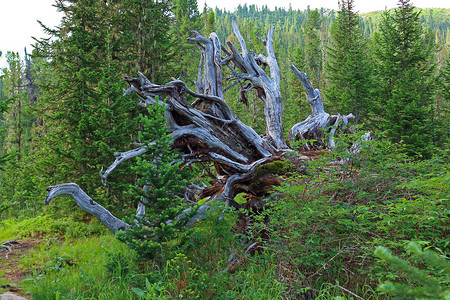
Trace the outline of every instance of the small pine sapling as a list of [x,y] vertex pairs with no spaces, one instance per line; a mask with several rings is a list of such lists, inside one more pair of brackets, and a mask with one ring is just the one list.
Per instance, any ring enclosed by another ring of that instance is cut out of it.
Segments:
[[180,168],[181,163],[177,161],[176,152],[171,148],[172,138],[167,132],[164,113],[166,104],[159,105],[157,100],[155,105],[148,108],[148,116],[140,116],[142,129],[139,133],[140,142],[147,147],[148,151],[142,156],[137,158],[137,162],[134,169],[138,177],[136,186],[131,186],[131,192],[145,208],[144,212],[133,216],[133,221],[137,226],[118,233],[118,238],[127,244],[130,248],[135,249],[142,258],[161,260],[167,253],[183,244],[190,231],[186,226],[190,215],[194,213],[196,209],[191,209],[191,213],[184,218],[178,218],[181,214],[185,213],[186,207],[183,197],[179,197],[183,192],[187,182],[187,173]]
[[430,250],[423,251],[419,245],[415,242],[410,242],[406,249],[413,254],[426,263],[428,267],[433,268],[432,272],[427,271],[413,266],[408,262],[394,255],[386,247],[377,247],[374,254],[390,264],[393,270],[403,272],[408,279],[408,283],[395,283],[388,281],[379,285],[378,290],[391,296],[406,299],[449,299],[450,295],[448,288],[450,277],[450,264],[447,259]]

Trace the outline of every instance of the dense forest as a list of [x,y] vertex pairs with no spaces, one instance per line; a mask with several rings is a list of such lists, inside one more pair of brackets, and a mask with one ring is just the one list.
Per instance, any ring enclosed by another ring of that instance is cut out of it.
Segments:
[[[397,9],[360,14],[354,10],[354,0],[340,0],[338,11],[323,9],[300,10],[242,5],[233,12],[205,7],[201,13],[195,0],[58,0],[54,3],[64,16],[55,29],[40,23],[48,36],[37,38],[31,53],[14,53],[2,48],[7,64],[0,77],[0,292],[15,291],[34,299],[162,299],[185,298],[216,299],[442,299],[450,298],[449,227],[448,201],[450,181],[448,165],[450,134],[450,9],[418,9],[408,0],[400,0]],[[279,88],[281,137],[277,139],[270,126],[269,93],[253,81],[243,55],[248,53],[260,77],[268,73]],[[299,135],[295,129],[314,119],[315,109],[301,72],[323,102],[322,109],[337,120]],[[112,214],[119,225],[111,227],[84,211],[76,198],[85,196]],[[228,147],[187,134],[179,134],[180,128],[194,127],[187,120],[205,118],[206,127]],[[213,94],[207,66],[209,44],[220,45],[216,70],[218,90]],[[65,182],[81,188],[68,196],[54,189]],[[251,146],[240,140],[241,135],[253,142]],[[229,159],[231,152],[239,163]]]

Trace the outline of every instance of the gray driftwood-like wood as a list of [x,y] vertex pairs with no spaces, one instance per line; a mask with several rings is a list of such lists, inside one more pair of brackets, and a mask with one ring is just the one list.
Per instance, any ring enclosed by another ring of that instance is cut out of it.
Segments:
[[145,146],[141,146],[141,147],[125,152],[118,152],[114,153],[116,160],[109,166],[105,172],[103,172],[103,167],[100,173],[101,178],[105,187],[107,184],[107,178],[112,171],[123,162],[127,160],[141,155],[147,152],[148,151],[146,147]]
[[[195,201],[194,195],[214,201],[224,201],[230,206],[237,208],[242,206],[233,200],[237,193],[244,192],[259,200],[269,196],[270,186],[282,183],[279,178],[270,174],[258,175],[257,169],[262,165],[281,159],[288,147],[284,139],[282,121],[283,107],[280,89],[280,71],[273,48],[273,40],[274,28],[269,29],[266,39],[257,38],[264,43],[266,55],[253,56],[247,48],[234,17],[232,21],[233,31],[239,41],[241,52],[231,42],[227,42],[228,50],[222,46],[216,34],[212,32],[208,38],[194,31],[189,41],[196,44],[201,52],[201,56],[195,91],[191,90],[183,81],[175,79],[163,85],[153,83],[139,72],[137,78],[124,77],[130,88],[125,92],[139,95],[141,106],[164,105],[168,133],[172,135],[173,145],[182,155],[181,159],[185,167],[193,163],[203,164],[204,169],[215,182],[213,186],[208,188],[197,186],[186,187],[184,195],[188,203]],[[247,102],[247,93],[253,89],[264,104],[264,115],[266,122],[266,132],[262,138],[252,128],[241,122],[224,100],[222,81],[222,67],[228,67],[241,87],[239,97],[242,102]],[[336,128],[342,121],[346,123],[351,116],[331,116],[324,111],[320,92],[313,88],[307,76],[292,66],[293,70],[304,86],[312,111],[308,119],[294,126],[289,133],[294,138],[308,139],[319,133],[319,129],[334,124]],[[96,216],[113,232],[133,226],[115,217],[108,211],[94,201],[73,182],[49,187],[46,204],[58,195],[65,194],[71,195],[82,209]],[[123,162],[149,151],[144,144],[135,149],[125,152],[115,153],[116,159],[106,170],[99,173],[105,186],[108,175]],[[191,220],[189,224],[205,217],[211,207],[206,203]],[[143,197],[137,207],[137,216],[145,219],[145,205],[146,201]],[[187,94],[193,97],[195,101],[187,101]],[[213,173],[210,169],[211,165],[215,169]],[[265,72],[267,67],[271,75]],[[176,218],[182,218],[186,216],[181,215]],[[332,138],[328,144],[333,144]]]
[[[224,58],[224,62],[233,62],[234,66],[232,69],[233,74],[240,80],[247,82],[241,89],[240,94],[240,98],[244,103],[248,103],[246,95],[250,90],[256,90],[259,98],[264,104],[264,114],[266,122],[266,135],[269,141],[273,144],[275,148],[280,150],[289,148],[284,139],[284,135],[282,123],[283,107],[280,86],[280,71],[274,51],[273,44],[273,40],[274,26],[269,30],[266,39],[262,40],[266,50],[266,56],[259,54],[256,58],[248,51],[246,43],[239,30],[236,21],[236,17],[233,16],[232,21],[233,31],[239,42],[241,49],[241,54],[231,42],[227,42],[230,51],[228,57]],[[269,66],[270,76],[265,72],[262,66]]]
[[84,211],[88,212],[96,217],[113,233],[119,230],[125,229],[130,227],[130,225],[111,214],[108,210],[91,199],[77,184],[73,183],[66,183],[63,184],[52,186],[47,187],[48,194],[45,200],[45,205],[48,205],[53,198],[59,195],[63,194],[72,196],[76,202]]
[[[306,73],[299,71],[293,63],[290,68],[300,81],[305,91],[307,100],[311,108],[311,113],[306,120],[294,125],[289,132],[289,136],[290,140],[316,140],[323,143],[324,134],[323,130],[328,127],[333,126],[329,132],[328,145],[331,149],[335,147],[334,134],[338,127],[345,128],[347,125],[349,120],[353,120],[354,118],[353,114],[345,115],[331,115],[325,112],[323,102],[320,91],[316,88],[315,90]],[[305,147],[309,147],[307,143]]]

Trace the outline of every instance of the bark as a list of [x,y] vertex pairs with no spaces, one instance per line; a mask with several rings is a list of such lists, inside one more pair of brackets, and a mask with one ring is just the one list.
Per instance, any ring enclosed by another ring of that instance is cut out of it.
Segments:
[[[246,94],[251,90],[256,90],[258,97],[264,102],[264,114],[266,122],[266,135],[268,139],[274,146],[278,150],[288,149],[284,136],[282,123],[283,107],[280,86],[280,71],[273,48],[273,40],[274,26],[269,30],[267,35],[267,39],[263,41],[267,53],[267,57],[261,54],[254,58],[248,50],[244,39],[238,29],[235,16],[233,16],[232,23],[233,31],[239,42],[241,49],[241,54],[231,42],[226,42],[229,48],[228,57],[224,58],[224,63],[233,62],[232,72],[238,79],[246,83],[241,89],[241,101],[246,102]],[[270,76],[265,72],[261,66],[269,66]]]
[[[49,204],[53,198],[59,195],[70,195],[83,210],[93,215],[99,219],[113,234],[117,231],[126,229],[131,227],[131,225],[121,220],[110,213],[109,211],[99,204],[91,199],[76,183],[67,183],[48,187],[47,188],[48,193],[45,201],[45,205]],[[211,208],[209,205],[203,205],[198,208],[197,214],[193,215],[187,224],[187,226],[192,226],[199,220],[204,219]],[[142,206],[138,206],[137,213],[141,218],[145,216],[145,211],[141,212]],[[189,209],[182,214],[176,217],[177,220],[184,218],[186,218],[186,214]],[[166,224],[172,222],[172,220],[167,220]]]
[[61,185],[51,186],[47,187],[48,194],[45,200],[45,205],[48,205],[53,198],[59,195],[65,194],[72,196],[78,205],[85,211],[90,213],[96,217],[113,233],[117,232],[116,231],[128,228],[130,225],[126,223],[114,216],[106,209],[91,199],[76,183],[72,183],[59,184]]
[[[126,93],[135,92],[140,98],[140,105],[145,107],[156,104],[165,105],[165,113],[168,130],[173,139],[173,147],[181,151],[184,165],[195,163],[208,163],[213,165],[218,176],[214,178],[216,185],[209,189],[202,189],[200,193],[215,201],[226,201],[228,205],[235,207],[241,206],[233,200],[235,195],[241,191],[258,194],[249,187],[256,169],[263,164],[279,159],[277,149],[286,148],[281,129],[282,104],[279,88],[279,70],[274,56],[272,42],[267,46],[273,78],[269,78],[247,51],[244,56],[247,61],[242,66],[251,62],[264,78],[258,80],[254,74],[253,82],[260,81],[257,86],[265,96],[267,111],[269,139],[264,139],[251,128],[240,121],[224,101],[222,82],[222,68],[227,62],[221,55],[223,49],[217,36],[214,32],[207,38],[197,32],[193,32],[193,37],[188,40],[197,44],[202,53],[196,85],[197,92],[192,91],[181,80],[174,80],[163,85],[154,84],[140,72],[138,78],[124,77],[130,86]],[[131,226],[113,216],[105,209],[96,203],[75,184],[69,183],[49,188],[46,204],[56,196],[62,194],[70,194],[82,209],[95,215],[113,232]],[[124,161],[140,155],[148,151],[144,145],[130,151],[115,153],[116,159],[105,172],[101,171],[101,178],[105,184],[110,173]],[[137,216],[145,218],[145,198],[138,205]],[[204,206],[196,218],[202,218],[209,206]],[[196,99],[190,104],[186,99],[187,93]],[[272,41],[273,28],[268,35]],[[240,35],[236,25],[235,32]]]
[[112,171],[123,162],[127,160],[141,155],[147,152],[148,151],[146,147],[142,146],[141,147],[125,152],[118,152],[114,153],[116,160],[109,166],[105,172],[103,172],[103,167],[100,173],[101,178],[105,187],[107,184],[107,178]]
[[[342,116],[340,115],[331,115],[325,112],[323,102],[320,91],[316,88],[315,90],[306,73],[300,72],[292,63],[291,69],[300,81],[305,91],[307,100],[311,108],[311,113],[306,120],[294,125],[289,132],[289,137],[291,141],[298,140],[317,140],[320,145],[325,146],[324,135],[324,130],[329,127],[334,126],[330,129],[327,146],[331,148],[335,148],[334,135],[338,128],[342,129],[346,127],[349,120],[353,120],[354,116],[351,114]],[[306,143],[305,145],[308,149],[311,146]]]

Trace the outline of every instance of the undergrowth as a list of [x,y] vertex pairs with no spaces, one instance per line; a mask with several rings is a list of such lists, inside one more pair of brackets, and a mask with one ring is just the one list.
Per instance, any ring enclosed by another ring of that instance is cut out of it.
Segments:
[[89,220],[85,221],[71,217],[65,218],[53,218],[52,215],[43,215],[32,218],[26,219],[16,219],[12,218],[0,221],[0,241],[17,238],[33,238],[41,236],[63,236],[66,238],[77,238],[84,237],[95,234],[103,234],[108,231],[99,220],[90,218]]
[[[239,213],[219,205],[213,208],[209,217],[196,225],[188,241],[161,264],[154,261],[140,261],[136,254],[104,231],[95,220],[88,224],[67,220],[54,220],[46,216],[20,221],[6,220],[1,223],[0,238],[48,233],[66,236],[53,244],[43,243],[21,259],[21,267],[30,270],[23,284],[35,299],[163,299],[186,298],[211,299],[386,299],[395,298],[408,299],[411,295],[400,292],[426,288],[428,283],[438,285],[441,292],[436,299],[448,297],[448,263],[430,264],[430,259],[446,260],[448,256],[450,225],[447,206],[450,186],[447,153],[442,153],[429,160],[413,161],[407,158],[398,146],[385,141],[372,141],[362,144],[357,155],[348,152],[348,145],[357,141],[358,137],[352,139],[341,139],[336,150],[307,163],[306,170],[291,171],[284,176],[284,183],[274,191],[272,206],[252,217],[253,221],[245,233],[235,234]],[[423,278],[410,278],[409,265],[414,265]],[[404,251],[411,241],[420,246]],[[257,245],[254,251],[247,251],[252,244]],[[400,291],[392,292],[395,287]],[[72,226],[71,232],[66,226]]]

